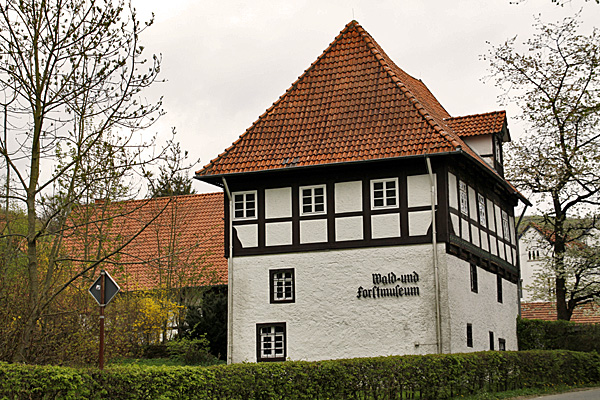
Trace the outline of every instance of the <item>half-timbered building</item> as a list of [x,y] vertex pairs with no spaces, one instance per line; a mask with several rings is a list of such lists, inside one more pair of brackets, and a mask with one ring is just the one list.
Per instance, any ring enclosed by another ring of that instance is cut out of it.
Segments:
[[222,187],[225,193],[225,250],[229,263],[229,308],[228,357],[230,362],[329,359],[384,355],[517,349],[516,327],[519,269],[513,209],[522,198],[503,177],[502,144],[510,139],[504,111],[452,118],[424,84],[400,69],[356,21],[350,22],[310,67],[292,85],[233,145],[195,174],[198,179]]

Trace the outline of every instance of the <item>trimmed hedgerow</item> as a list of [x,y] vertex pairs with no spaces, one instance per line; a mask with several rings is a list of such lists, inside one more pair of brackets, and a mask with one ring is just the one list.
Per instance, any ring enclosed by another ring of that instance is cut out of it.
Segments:
[[559,385],[592,384],[600,383],[600,356],[595,353],[582,353],[566,351],[524,351],[520,352],[486,352],[462,354],[414,356],[395,356],[314,362],[250,363],[209,367],[166,367],[112,366],[103,371],[88,369],[10,364],[0,363],[0,399],[209,399],[362,399],[366,400],[411,398],[420,399],[444,399],[459,395]]
[[566,321],[555,321],[533,320],[517,318],[517,333],[520,350],[558,350],[558,349],[589,352],[592,351],[600,352],[600,324],[583,324]]

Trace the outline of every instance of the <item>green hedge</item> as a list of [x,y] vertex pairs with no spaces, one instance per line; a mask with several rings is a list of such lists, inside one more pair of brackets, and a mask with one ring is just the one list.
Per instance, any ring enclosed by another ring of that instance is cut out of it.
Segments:
[[600,324],[582,324],[566,321],[555,321],[533,320],[517,318],[517,332],[519,347],[520,350],[565,350],[589,352],[592,351],[600,352]]
[[398,399],[402,398],[439,399],[482,392],[492,392],[531,387],[600,383],[600,356],[595,353],[583,353],[564,351],[527,351],[523,352],[486,352],[463,354],[415,356],[397,356],[314,362],[295,362],[248,364],[208,367],[160,367],[112,366],[101,372],[96,370],[0,363],[0,399],[241,399]]

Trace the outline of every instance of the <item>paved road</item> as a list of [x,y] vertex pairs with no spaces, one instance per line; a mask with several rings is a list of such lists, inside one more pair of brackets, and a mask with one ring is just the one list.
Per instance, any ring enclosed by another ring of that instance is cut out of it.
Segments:
[[600,400],[600,388],[593,388],[595,389],[584,390],[565,393],[555,395],[536,397],[533,399],[554,400]]

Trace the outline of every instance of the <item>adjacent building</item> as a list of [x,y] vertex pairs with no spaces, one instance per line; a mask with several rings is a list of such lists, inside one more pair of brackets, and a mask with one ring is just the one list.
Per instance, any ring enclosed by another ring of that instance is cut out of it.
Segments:
[[229,148],[196,173],[196,178],[224,189],[225,251],[228,261],[229,308],[228,362],[332,359],[385,355],[447,353],[487,350],[517,350],[516,319],[518,312],[519,261],[513,209],[523,198],[503,177],[502,144],[510,139],[504,110],[452,118],[425,85],[399,68],[357,21],[352,21],[284,94]]

